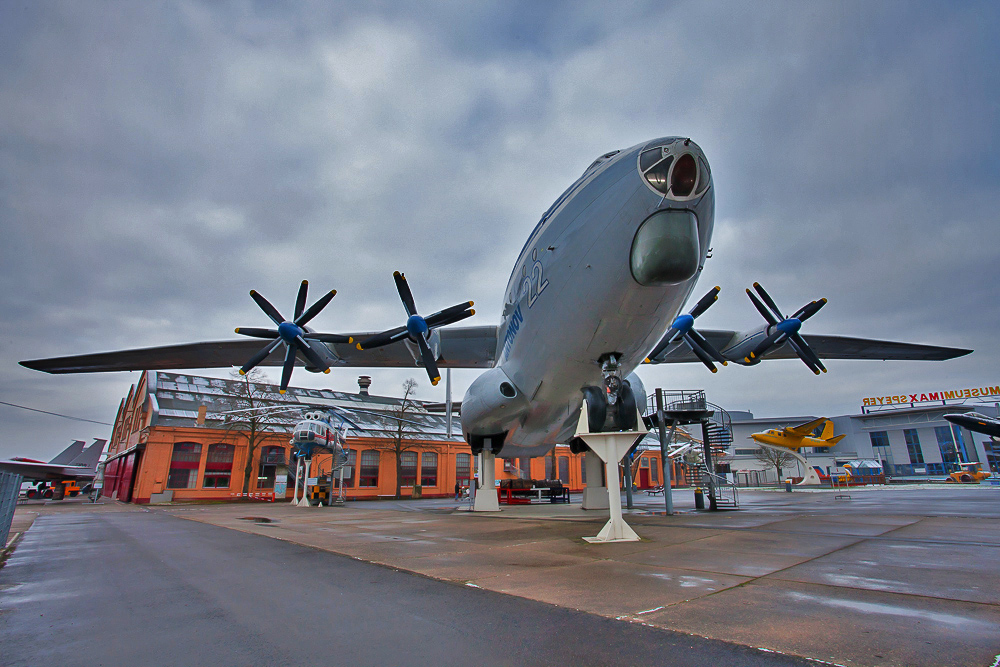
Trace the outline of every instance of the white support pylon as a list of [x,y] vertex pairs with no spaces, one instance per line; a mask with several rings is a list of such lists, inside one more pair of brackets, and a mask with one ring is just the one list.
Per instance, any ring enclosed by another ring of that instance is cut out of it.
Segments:
[[609,499],[607,487],[601,482],[603,461],[594,451],[587,451],[584,456],[584,463],[587,481],[583,492],[582,509],[589,510],[609,509]]
[[[584,538],[587,542],[596,543],[637,541],[641,539],[625,521],[622,514],[619,484],[618,464],[635,443],[649,432],[644,430],[617,432],[589,433],[587,405],[584,401],[576,436],[581,438],[588,446],[605,464],[610,518],[597,536]],[[643,422],[637,410],[638,428],[642,428]]]
[[302,459],[297,459],[296,464],[293,493],[293,498],[291,501],[292,506],[297,506],[298,504],[299,483],[301,476]]
[[495,486],[495,457],[491,448],[491,443],[487,441],[481,454],[480,478],[481,484],[475,495],[473,507],[473,512],[496,512],[500,511],[497,492]]
[[310,503],[308,497],[308,482],[311,465],[311,459],[305,459],[304,464],[303,490],[302,497],[298,502],[296,506],[303,507],[309,507]]

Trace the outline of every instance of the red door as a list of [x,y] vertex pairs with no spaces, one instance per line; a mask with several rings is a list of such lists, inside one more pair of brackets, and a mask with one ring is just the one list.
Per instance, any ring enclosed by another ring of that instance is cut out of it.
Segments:
[[644,489],[651,488],[649,480],[649,468],[639,468],[639,477],[638,484],[639,488]]

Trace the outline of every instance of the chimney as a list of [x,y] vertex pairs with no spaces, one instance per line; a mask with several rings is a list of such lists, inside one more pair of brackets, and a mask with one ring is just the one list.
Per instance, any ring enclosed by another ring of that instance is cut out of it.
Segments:
[[360,389],[360,395],[365,396],[369,396],[369,388],[372,383],[370,376],[359,376],[358,380],[358,384]]

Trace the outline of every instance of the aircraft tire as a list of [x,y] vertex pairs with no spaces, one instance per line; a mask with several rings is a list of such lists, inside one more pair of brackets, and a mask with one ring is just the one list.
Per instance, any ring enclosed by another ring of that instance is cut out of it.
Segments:
[[590,433],[602,432],[607,418],[608,404],[605,389],[594,386],[587,386],[583,388],[584,398],[587,404],[588,412],[588,429]]
[[571,453],[575,454],[579,454],[584,453],[590,449],[582,438],[574,437],[568,443]]
[[616,406],[614,420],[616,430],[623,431],[632,431],[637,429],[637,409],[635,395],[628,380],[624,380]]

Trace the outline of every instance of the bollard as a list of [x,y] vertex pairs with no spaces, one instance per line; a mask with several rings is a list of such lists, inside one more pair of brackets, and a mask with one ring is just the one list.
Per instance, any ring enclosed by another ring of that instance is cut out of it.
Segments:
[[792,481],[790,478],[786,478],[785,483],[785,491],[788,492],[792,492]]
[[694,492],[695,506],[696,509],[705,509],[705,503],[703,491],[701,488],[695,488]]

